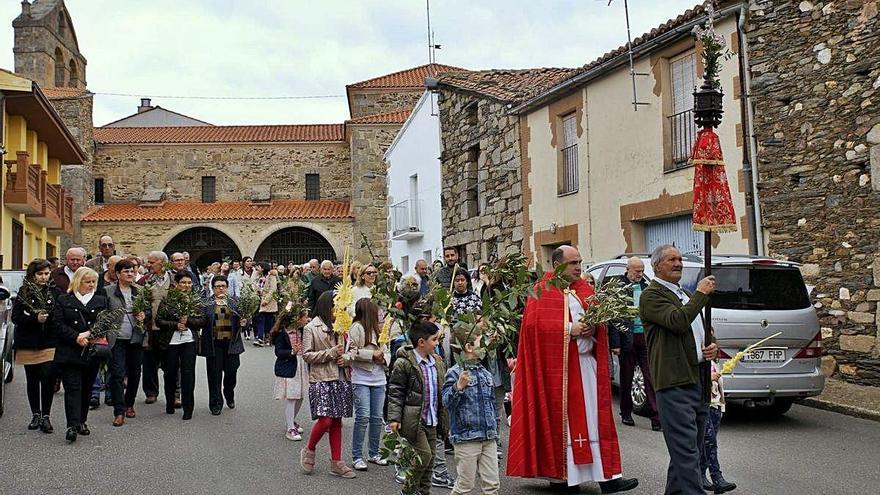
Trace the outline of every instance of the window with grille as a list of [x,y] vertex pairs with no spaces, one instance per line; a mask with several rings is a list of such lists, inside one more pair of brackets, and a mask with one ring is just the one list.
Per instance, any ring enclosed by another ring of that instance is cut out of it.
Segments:
[[305,198],[307,200],[320,200],[320,178],[319,174],[305,174],[305,187],[306,185]]
[[577,192],[579,187],[579,177],[578,160],[577,125],[576,112],[565,115],[561,118],[562,130],[562,148],[560,153],[560,157],[558,171],[558,194],[563,195]]
[[104,185],[104,178],[94,178],[94,204],[102,204],[105,202]]
[[202,202],[208,203],[216,201],[216,178],[213,176],[202,176]]
[[697,82],[696,71],[696,54],[692,52],[670,62],[671,98],[672,115],[669,116],[669,127],[671,131],[672,161],[670,169],[680,168],[686,165],[691,153],[697,130],[694,120],[693,109],[694,102],[693,95]]

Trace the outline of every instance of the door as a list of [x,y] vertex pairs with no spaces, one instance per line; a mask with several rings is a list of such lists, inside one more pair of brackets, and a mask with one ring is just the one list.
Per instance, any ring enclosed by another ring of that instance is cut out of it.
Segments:
[[11,269],[16,270],[24,269],[23,257],[24,239],[24,229],[22,224],[16,220],[12,220],[12,230],[11,234],[12,246]]
[[645,232],[647,252],[651,252],[657,247],[664,244],[671,244],[678,248],[682,254],[699,254],[703,252],[704,242],[703,232],[694,232],[692,215],[688,214],[679,216],[647,222],[645,226]]

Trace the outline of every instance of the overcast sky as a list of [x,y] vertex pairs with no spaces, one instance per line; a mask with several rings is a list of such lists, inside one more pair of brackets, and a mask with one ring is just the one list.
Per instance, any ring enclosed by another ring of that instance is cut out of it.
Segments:
[[[172,99],[165,96],[290,96],[345,95],[345,85],[428,62],[425,0],[152,0],[148,1],[70,0],[66,2],[87,66],[88,88],[95,93],[94,123],[97,127],[135,112],[141,95],[153,97],[153,103],[215,124],[331,123],[344,121],[349,116],[345,97],[265,101]],[[627,41],[623,0],[571,0],[431,0],[431,21],[437,43],[442,45],[436,61],[471,69],[581,66]],[[696,5],[700,0],[629,0],[633,39]],[[0,41],[0,67],[14,69],[12,20],[21,12],[19,0],[1,0],[0,18],[5,24]],[[123,93],[135,96],[110,96],[101,93]]]

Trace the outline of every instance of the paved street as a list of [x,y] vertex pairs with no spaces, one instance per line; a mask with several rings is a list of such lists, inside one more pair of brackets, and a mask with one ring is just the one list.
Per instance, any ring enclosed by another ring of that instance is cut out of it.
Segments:
[[[138,416],[121,428],[112,428],[110,408],[103,406],[90,416],[91,437],[81,437],[74,445],[66,445],[63,436],[64,417],[61,393],[56,396],[52,416],[57,433],[49,435],[25,429],[30,416],[26,404],[23,369],[17,368],[15,381],[7,386],[6,414],[0,420],[0,494],[178,493],[213,494],[268,493],[320,493],[393,494],[400,488],[391,479],[391,470],[374,467],[354,480],[341,480],[328,475],[326,439],[321,445],[317,473],[309,478],[299,473],[296,456],[302,444],[284,440],[283,405],[271,399],[273,350],[249,347],[243,358],[235,410],[224,410],[220,417],[212,417],[207,410],[203,359],[198,359],[197,408],[192,422],[164,414],[164,402],[144,406],[142,394],[136,406]],[[756,421],[741,414],[731,414],[721,429],[721,454],[725,475],[740,485],[737,494],[874,494],[880,484],[876,454],[880,439],[880,424],[796,405],[786,417],[773,421]],[[620,430],[625,475],[639,477],[642,485],[632,493],[662,494],[666,457],[661,435],[649,430],[647,420],[637,417],[638,427]],[[501,483],[505,494],[551,493],[545,483],[504,478]],[[346,421],[345,447],[350,444],[350,421]],[[583,487],[583,493],[599,493],[596,485]],[[300,414],[306,425],[308,410]]]

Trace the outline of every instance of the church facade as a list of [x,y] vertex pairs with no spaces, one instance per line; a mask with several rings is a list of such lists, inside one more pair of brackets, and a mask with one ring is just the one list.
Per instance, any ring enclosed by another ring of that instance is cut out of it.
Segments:
[[39,83],[86,154],[83,164],[62,164],[62,181],[76,199],[76,227],[73,235],[62,240],[62,246],[80,244],[93,253],[102,235],[112,235],[119,253],[145,255],[152,250],[188,250],[197,264],[244,256],[284,263],[321,259],[340,259],[347,245],[357,259],[388,256],[385,163],[382,157],[424,90],[424,78],[458,68],[436,64],[423,65],[346,86],[351,119],[337,124],[217,126],[142,101],[137,113],[99,128],[92,125],[93,94],[87,90],[85,72],[86,60],[79,49],[70,16],[62,0],[23,1],[21,15],[14,21],[16,72]]

